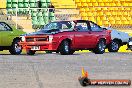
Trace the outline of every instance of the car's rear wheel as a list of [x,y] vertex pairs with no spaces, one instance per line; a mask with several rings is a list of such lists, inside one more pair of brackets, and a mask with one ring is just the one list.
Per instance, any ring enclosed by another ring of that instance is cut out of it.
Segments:
[[59,53],[58,49],[56,52],[57,53]]
[[75,51],[76,50],[71,50],[70,52],[71,56]]
[[22,50],[22,47],[17,43],[21,41],[18,39],[14,41],[11,46],[9,50],[10,53],[14,55],[18,55],[21,54]]
[[105,52],[106,44],[105,40],[104,39],[100,39],[95,49],[93,49],[93,52],[96,54],[103,54]]
[[108,51],[111,52],[118,52],[118,51],[120,47],[120,45],[118,41],[117,40],[113,40],[108,47]]
[[70,42],[66,40],[62,41],[62,42],[59,48],[59,50],[61,55],[66,55],[73,54],[75,51],[72,50],[70,44]]
[[27,55],[34,55],[36,51],[31,50],[27,50]]

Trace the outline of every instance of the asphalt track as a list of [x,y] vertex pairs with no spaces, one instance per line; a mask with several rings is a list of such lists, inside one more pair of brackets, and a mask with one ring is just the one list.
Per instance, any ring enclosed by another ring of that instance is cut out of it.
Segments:
[[[51,54],[48,54],[38,53],[33,56],[24,55],[26,54],[20,55],[0,54],[0,88],[82,88],[78,81],[78,77],[81,76],[81,67],[85,67],[83,68],[88,71],[90,80],[91,79],[128,79],[132,80],[132,52],[116,53],[110,53],[100,54],[102,55],[86,52],[77,52],[73,55],[60,55],[55,53]],[[85,88],[132,88],[132,86],[108,86],[110,87],[104,86],[89,86]]]

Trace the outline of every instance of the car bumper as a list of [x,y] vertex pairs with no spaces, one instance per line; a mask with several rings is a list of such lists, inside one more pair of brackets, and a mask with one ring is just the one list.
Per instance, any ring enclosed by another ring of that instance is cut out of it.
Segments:
[[29,50],[40,51],[49,50],[53,50],[51,51],[57,50],[57,42],[19,42],[19,45],[21,45],[23,49]]

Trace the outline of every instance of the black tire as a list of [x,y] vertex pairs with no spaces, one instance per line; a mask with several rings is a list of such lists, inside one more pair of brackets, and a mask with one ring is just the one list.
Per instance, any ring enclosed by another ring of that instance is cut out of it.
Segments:
[[27,50],[27,55],[34,55],[36,51],[31,50]]
[[120,44],[119,44],[118,40],[113,40],[108,47],[108,51],[111,52],[118,52],[119,48],[120,48]]
[[11,46],[9,50],[9,52],[13,55],[17,55],[21,54],[22,51],[22,47],[17,43],[21,41],[19,40],[18,38],[16,41],[15,39]]
[[97,44],[95,49],[93,49],[93,52],[96,54],[103,54],[105,52],[106,44],[106,43],[104,39],[100,39],[98,43],[99,44]]
[[76,50],[71,50],[70,54],[72,55],[75,51]]
[[69,42],[66,40],[62,41],[62,42],[59,48],[59,50],[61,55],[69,55],[74,53],[73,49],[72,51],[71,49],[70,42]]
[[44,51],[48,54],[52,53],[52,51]]
[[56,52],[57,53],[59,53],[58,49]]

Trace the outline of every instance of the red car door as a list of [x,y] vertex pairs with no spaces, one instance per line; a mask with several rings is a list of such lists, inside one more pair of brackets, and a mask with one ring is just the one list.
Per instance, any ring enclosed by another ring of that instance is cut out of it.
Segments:
[[87,21],[83,21],[85,22],[77,22],[76,27],[75,26],[76,31],[74,33],[75,38],[74,36],[75,49],[76,48],[84,49],[90,47],[89,44],[90,46],[90,42],[91,38],[90,40],[91,36],[89,29],[88,31],[88,26]]
[[98,42],[98,40],[97,40],[99,36],[103,36],[105,33],[101,27],[96,24],[92,22],[90,22],[90,30],[91,28],[90,35],[90,39],[91,43],[90,41],[90,46],[94,48],[94,46],[95,48]]
[[74,40],[76,48],[87,48],[88,44],[89,46],[89,42],[90,36],[88,34],[88,32],[74,32],[75,35]]

